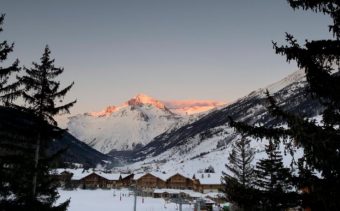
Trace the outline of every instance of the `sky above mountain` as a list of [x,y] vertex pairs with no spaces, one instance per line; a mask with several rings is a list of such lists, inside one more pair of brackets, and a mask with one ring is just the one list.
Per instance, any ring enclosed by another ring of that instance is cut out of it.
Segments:
[[65,100],[77,98],[78,104],[71,110],[73,114],[100,110],[109,105],[116,105],[139,93],[146,93],[156,98],[170,101],[191,99],[200,100],[212,99],[224,102],[230,102],[256,89],[275,82],[297,69],[295,63],[287,64],[284,57],[275,55],[271,45],[272,40],[284,43],[284,32],[292,33],[300,41],[330,37],[327,26],[330,22],[328,17],[309,12],[292,10],[286,1],[263,0],[259,1],[247,0],[229,1],[185,0],[115,0],[87,1],[81,0],[37,1],[1,0],[0,13],[6,13],[4,31],[0,35],[1,40],[15,41],[15,48],[9,59],[20,58],[21,65],[30,66],[31,61],[38,61],[46,44],[50,46],[56,65],[64,66],[65,72],[60,79],[65,86],[74,80],[76,85]]

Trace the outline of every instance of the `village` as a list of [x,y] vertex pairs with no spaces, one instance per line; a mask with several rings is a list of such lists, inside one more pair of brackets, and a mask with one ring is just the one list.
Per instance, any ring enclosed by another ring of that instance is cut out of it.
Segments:
[[162,172],[135,173],[115,173],[92,169],[85,170],[81,168],[79,169],[57,169],[53,170],[52,175],[62,188],[66,190],[81,189],[93,190],[94,189],[103,189],[108,190],[112,189],[114,194],[115,190],[128,189],[135,195],[142,197],[161,198],[169,202],[184,204],[193,204],[201,200],[201,210],[213,210],[213,206],[218,206],[224,202],[223,195],[220,191],[223,187],[221,183],[221,174],[215,173],[198,173],[191,175],[180,173],[174,173],[170,174]]

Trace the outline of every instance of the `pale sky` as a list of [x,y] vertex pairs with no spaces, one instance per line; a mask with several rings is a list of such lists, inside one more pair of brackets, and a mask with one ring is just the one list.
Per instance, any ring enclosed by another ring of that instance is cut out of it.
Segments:
[[285,0],[118,0],[103,1],[67,0],[50,1],[46,0],[22,1],[18,0],[0,0],[0,13],[6,13],[4,31],[0,35],[0,40],[15,41],[15,48],[9,59],[19,58],[21,64],[30,67],[31,61],[38,61],[46,44],[50,47],[57,66],[62,66],[66,69],[60,80],[66,85],[75,80],[75,85],[66,99],[78,98],[78,103],[72,110],[72,114],[101,110],[108,105],[116,105],[127,100],[140,92],[162,100],[209,99],[229,102],[245,95],[254,90],[269,85],[298,69],[295,64],[287,64],[284,57],[275,54],[271,44],[272,40],[284,43],[284,33],[288,32],[294,35],[300,40],[330,37],[327,26],[330,22],[329,17],[308,12],[292,10]]

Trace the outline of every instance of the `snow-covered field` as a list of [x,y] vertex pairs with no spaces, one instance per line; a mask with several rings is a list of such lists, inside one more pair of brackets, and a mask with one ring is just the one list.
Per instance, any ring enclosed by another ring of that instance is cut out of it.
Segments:
[[[68,210],[71,211],[133,211],[133,206],[134,198],[133,193],[126,189],[118,190],[104,190],[100,189],[94,190],[86,190],[78,189],[70,191],[59,190],[60,197],[58,202],[62,202],[70,198],[71,198],[71,202]],[[147,197],[137,197],[137,211],[160,211],[164,210],[169,211],[179,211],[178,205],[174,203],[166,203],[164,199]],[[193,211],[194,209],[193,205],[183,205],[182,208],[183,211]]]

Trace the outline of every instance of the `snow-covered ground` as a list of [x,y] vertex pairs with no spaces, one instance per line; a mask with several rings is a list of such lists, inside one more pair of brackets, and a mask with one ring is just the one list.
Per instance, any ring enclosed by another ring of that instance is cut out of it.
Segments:
[[[86,190],[79,189],[70,191],[63,190],[59,190],[60,197],[58,201],[59,203],[71,198],[71,202],[68,210],[71,211],[133,211],[134,196],[132,192],[126,189],[118,190],[104,190],[100,189],[94,190]],[[159,198],[143,197],[137,197],[137,211],[175,211],[179,210],[178,206],[174,203],[166,203],[164,199]],[[183,211],[194,211],[194,205],[183,205],[182,208]]]

